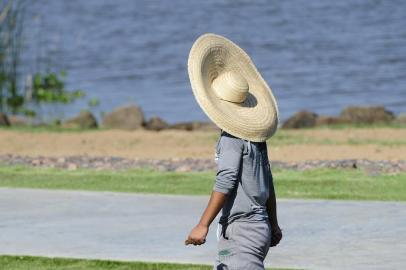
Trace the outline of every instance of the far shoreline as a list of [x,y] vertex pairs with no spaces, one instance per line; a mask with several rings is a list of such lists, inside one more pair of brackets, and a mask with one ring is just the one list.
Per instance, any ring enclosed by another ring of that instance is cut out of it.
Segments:
[[[100,122],[96,118],[91,111],[85,110],[80,112],[77,116],[64,120],[57,119],[51,122],[43,122],[37,123],[32,119],[16,115],[9,115],[0,112],[0,127],[26,127],[39,128],[84,129],[97,129],[104,128],[111,129],[132,130],[143,129],[157,131],[169,129],[185,130],[189,131],[194,130],[220,130],[212,121],[182,121],[169,123],[164,119],[159,116],[153,116],[147,119],[145,117],[142,108],[134,104],[128,104],[117,108],[110,112],[105,114]],[[295,113],[285,120],[278,123],[278,128],[289,129],[297,129],[321,127],[330,127],[334,128],[347,127],[372,127],[376,126],[391,127],[406,127],[406,113],[401,113],[397,115],[387,109],[383,106],[348,106],[343,109],[338,116],[320,115],[314,112],[306,110],[302,110]]]

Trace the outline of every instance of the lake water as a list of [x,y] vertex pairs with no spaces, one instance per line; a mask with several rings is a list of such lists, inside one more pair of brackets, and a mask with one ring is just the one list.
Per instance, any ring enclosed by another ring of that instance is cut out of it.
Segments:
[[[338,114],[342,108],[348,105],[361,105],[380,104],[397,113],[406,111],[406,1],[351,0],[331,1],[316,0],[276,1],[207,1],[171,0],[151,1],[116,0],[38,0],[27,5],[25,69],[33,71],[37,68],[65,69],[68,73],[67,89],[84,89],[89,97],[98,97],[101,101],[96,113],[109,111],[117,106],[133,102],[141,106],[147,117],[158,115],[171,122],[207,119],[194,100],[187,75],[187,59],[190,48],[197,37],[206,31],[226,36],[241,46],[251,57],[264,78],[272,88],[280,108],[281,118],[285,119],[297,110],[306,109],[322,114]],[[68,117],[87,107],[87,99],[65,107],[64,115]]]

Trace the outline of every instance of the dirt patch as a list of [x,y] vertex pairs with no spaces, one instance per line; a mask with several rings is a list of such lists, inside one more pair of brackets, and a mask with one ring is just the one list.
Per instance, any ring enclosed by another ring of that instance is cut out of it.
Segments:
[[319,139],[330,140],[338,142],[346,142],[353,139],[360,140],[394,141],[394,140],[406,142],[406,129],[394,128],[351,128],[344,129],[313,129],[299,130],[289,131],[289,133],[300,135],[311,138],[315,138]]
[[[128,131],[113,130],[78,132],[37,132],[6,130],[0,130],[0,154],[11,154],[33,156],[51,156],[55,157],[62,156],[84,155],[95,156],[114,156],[134,159],[150,158],[155,159],[178,158],[212,158],[214,154],[214,149],[219,133],[211,131],[194,131],[168,130],[157,132],[144,130]],[[344,129],[284,130],[278,131],[277,135],[268,141],[269,151],[270,160],[291,161],[351,159],[390,160],[406,160],[406,129],[386,128],[372,128],[370,129]],[[284,140],[288,137],[289,141]]]

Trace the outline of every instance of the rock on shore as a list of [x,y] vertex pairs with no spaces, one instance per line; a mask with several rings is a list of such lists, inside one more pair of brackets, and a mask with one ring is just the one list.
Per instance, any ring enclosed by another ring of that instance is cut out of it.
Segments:
[[0,113],[0,126],[9,126],[10,124],[9,120],[6,114],[5,114],[1,112]]
[[299,111],[292,116],[286,121],[283,123],[282,128],[300,128],[313,127],[315,126],[318,115],[315,113],[307,111]]
[[96,119],[92,113],[88,111],[83,111],[77,116],[67,120],[62,123],[62,127],[67,128],[78,128],[82,129],[97,128],[98,124]]
[[386,109],[382,106],[360,107],[354,106],[350,106],[341,111],[340,117],[345,121],[354,124],[369,124],[388,123],[392,122],[395,118],[394,114]]
[[106,114],[103,119],[102,123],[103,127],[108,128],[114,129],[133,130],[138,129],[143,127],[144,121],[144,114],[141,108],[133,104],[126,106],[120,107],[111,112]]
[[360,106],[350,106],[343,109],[338,117],[330,116],[321,116],[313,112],[307,111],[300,111],[296,113],[289,118],[283,123],[282,128],[309,128],[317,126],[333,125],[340,124],[381,124],[398,123],[402,124],[401,120],[395,120],[395,115],[391,112],[387,110],[382,106],[368,106],[364,107]]
[[156,116],[152,117],[145,123],[145,128],[149,130],[153,130],[158,131],[165,129],[167,129],[169,126],[169,124],[161,118]]
[[403,114],[399,114],[397,118],[395,120],[396,123],[402,125],[406,125],[406,113],[401,113]]
[[[339,116],[318,115],[317,113],[305,110],[297,112],[287,119],[280,127],[288,129],[310,128],[318,126],[324,126],[344,124],[351,125],[360,125],[389,124],[406,125],[406,113],[400,114],[396,117],[391,111],[387,110],[382,106],[348,106],[342,110]],[[134,104],[119,107],[108,113],[106,113],[102,120],[102,126],[106,128],[113,129],[131,130],[144,129],[155,131],[170,129],[174,129],[192,131],[196,130],[203,131],[218,131],[219,129],[214,123],[198,121],[180,122],[173,124],[168,124],[165,120],[158,116],[154,116],[147,120],[144,118],[144,114],[141,108]],[[96,119],[90,112],[86,111],[73,118],[63,121],[62,128],[96,128],[98,125]],[[0,112],[0,126],[28,126],[30,121],[21,117],[14,115],[7,116],[6,114]],[[49,124],[41,122],[41,126],[48,126]]]
[[20,116],[16,115],[9,115],[8,118],[10,125],[11,126],[28,126],[30,121],[25,117]]
[[219,129],[214,123],[208,122],[192,121],[194,122],[182,122],[174,124],[170,126],[169,125],[169,129],[187,130],[187,131],[198,130],[211,130],[211,131],[215,130],[219,130]]

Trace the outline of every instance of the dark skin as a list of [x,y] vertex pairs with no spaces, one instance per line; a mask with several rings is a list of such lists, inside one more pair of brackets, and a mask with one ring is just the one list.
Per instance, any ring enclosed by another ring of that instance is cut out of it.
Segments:
[[[200,220],[198,224],[193,228],[188,237],[185,241],[185,245],[193,244],[194,245],[201,245],[205,243],[207,235],[209,230],[209,226],[222,208],[227,198],[227,194],[215,191],[212,191],[211,197],[205,210],[202,215]],[[279,243],[282,238],[282,233],[280,228],[278,224],[277,215],[276,202],[276,198],[274,190],[273,184],[272,182],[270,189],[270,195],[267,202],[267,208],[269,219],[271,226],[271,246],[275,246]]]
[[269,193],[270,195],[267,201],[267,210],[271,227],[271,247],[278,245],[282,238],[282,232],[278,224],[277,214],[276,197],[274,188],[272,180],[270,187]]
[[223,193],[215,191],[212,191],[211,197],[205,210],[202,215],[200,220],[198,224],[193,228],[188,237],[185,241],[185,245],[191,244],[196,245],[200,245],[205,243],[207,234],[209,229],[209,227],[212,222],[222,208],[226,200],[227,195]]

